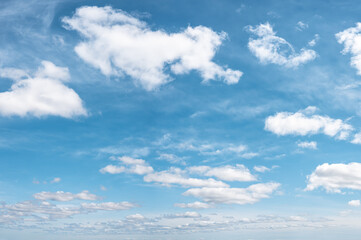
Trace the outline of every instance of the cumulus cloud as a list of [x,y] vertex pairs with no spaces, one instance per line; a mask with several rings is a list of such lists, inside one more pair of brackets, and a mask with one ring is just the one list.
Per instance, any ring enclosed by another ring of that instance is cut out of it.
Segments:
[[246,188],[212,188],[208,187],[200,188],[192,188],[186,191],[183,195],[191,196],[203,199],[206,203],[238,204],[242,205],[245,204],[252,204],[260,200],[265,198],[269,198],[270,196],[281,184],[271,182],[269,183],[261,183],[252,185]]
[[109,165],[99,170],[102,173],[118,174],[124,172],[138,174],[138,175],[142,175],[153,172],[153,168],[146,163],[143,159],[137,159],[126,156],[122,156],[124,157],[119,157],[114,159],[117,160],[123,164],[125,164],[123,166]]
[[147,182],[155,182],[163,184],[168,186],[174,184],[180,185],[184,187],[227,187],[229,186],[225,183],[211,178],[205,179],[194,178],[188,177],[185,175],[185,171],[181,170],[182,169],[172,167],[168,170],[164,171],[156,172],[144,176],[144,181]]
[[0,92],[0,114],[4,116],[34,116],[38,117],[51,115],[56,116],[60,116],[66,118],[73,118],[77,116],[86,116],[87,112],[83,105],[82,101],[76,92],[72,89],[66,86],[65,83],[69,81],[70,76],[67,68],[59,67],[48,61],[43,61],[42,65],[32,77],[22,70],[16,69],[0,69],[0,76],[12,79],[14,82],[11,87],[11,89],[5,92]]
[[266,24],[261,24],[255,27],[250,26],[248,29],[257,38],[250,38],[248,43],[248,47],[253,54],[259,59],[261,63],[267,64],[271,63],[288,67],[296,67],[307,62],[315,59],[317,55],[315,51],[310,49],[302,48],[298,54],[296,52],[291,44],[284,39],[280,37],[276,36],[276,32],[274,32],[272,26],[268,23],[264,23]]
[[136,205],[132,203],[124,201],[125,202],[112,202],[94,203],[82,203],[81,206],[83,209],[92,210],[101,210],[108,211],[125,210],[130,209],[136,207]]
[[358,207],[360,206],[360,200],[352,200],[348,202],[348,204],[349,206]]
[[351,142],[351,143],[356,144],[361,144],[361,132],[360,132],[356,134],[355,134],[352,141]]
[[152,90],[170,81],[171,77],[166,69],[175,74],[185,74],[193,70],[198,71],[205,82],[210,80],[221,79],[227,84],[236,84],[242,76],[242,72],[217,65],[212,60],[218,48],[226,37],[225,33],[218,33],[209,28],[203,26],[189,27],[179,33],[168,33],[163,30],[153,30],[144,22],[121,10],[114,9],[110,7],[93,7],[85,6],[77,9],[73,17],[66,17],[62,19],[66,29],[78,31],[85,40],[76,46],[75,50],[79,57],[88,63],[97,68],[105,75],[128,75],[144,88],[148,90]]
[[306,142],[301,142],[297,143],[297,146],[301,148],[313,149],[317,149],[317,142],[313,141],[309,142],[305,141]]
[[199,213],[195,212],[184,212],[186,213],[181,213],[171,214],[165,215],[164,218],[199,218],[202,216]]
[[361,76],[361,46],[360,48],[361,42],[361,24],[359,21],[356,25],[356,27],[352,27],[345,30],[336,34],[336,38],[339,44],[343,44],[344,48],[342,52],[344,54],[350,53],[352,55],[351,60],[351,66],[357,69],[357,74]]
[[316,189],[320,187],[324,188],[328,192],[332,192],[341,193],[341,189],[346,189],[361,190],[361,163],[354,162],[347,164],[331,164],[325,163],[318,166],[312,174],[307,177],[308,181],[307,185],[306,190],[311,191]]
[[263,173],[267,171],[270,171],[271,169],[264,166],[254,166],[254,168],[253,169],[257,172]]
[[222,180],[229,181],[242,181],[240,182],[249,181],[255,181],[258,179],[253,175],[251,174],[248,168],[241,164],[236,164],[236,166],[232,166],[228,165],[219,167],[214,167],[212,168],[208,166],[197,166],[189,167],[188,170],[192,173],[202,174],[202,175],[211,177],[215,177]]
[[322,116],[313,114],[312,110],[310,113],[310,106],[304,111],[302,110],[295,113],[285,112],[280,112],[274,115],[267,118],[265,122],[265,129],[274,133],[281,136],[288,135],[300,135],[302,136],[322,133],[323,134],[340,139],[346,139],[349,135],[353,128],[352,126],[346,123],[340,119],[334,119],[327,116]]
[[68,192],[59,191],[55,192],[42,192],[34,194],[33,197],[36,199],[46,201],[46,200],[59,201],[63,202],[70,201],[78,199],[79,200],[95,200],[99,199],[99,197],[93,194],[92,194],[85,190],[77,194],[75,194]]
[[197,202],[189,203],[178,203],[174,204],[174,206],[182,208],[186,208],[201,209],[205,209],[210,208],[213,206],[211,205],[203,202],[195,201]]

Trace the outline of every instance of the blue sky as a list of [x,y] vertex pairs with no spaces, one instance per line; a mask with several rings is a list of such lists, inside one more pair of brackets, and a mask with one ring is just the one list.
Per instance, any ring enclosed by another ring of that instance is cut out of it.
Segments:
[[204,239],[252,239],[256,240],[317,239],[359,239],[360,232],[361,148],[361,98],[359,93],[361,85],[361,23],[359,18],[360,6],[356,1],[215,1],[125,1],[5,1],[0,2],[0,170],[0,240],[45,239]]

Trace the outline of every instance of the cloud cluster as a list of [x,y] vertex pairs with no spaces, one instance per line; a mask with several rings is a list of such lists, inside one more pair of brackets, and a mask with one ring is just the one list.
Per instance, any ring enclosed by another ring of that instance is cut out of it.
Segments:
[[199,198],[203,200],[208,203],[241,204],[239,205],[247,204],[251,204],[257,202],[262,199],[269,198],[272,193],[279,188],[280,184],[271,182],[269,183],[265,183],[255,184],[245,188],[193,188],[188,190],[183,194],[186,196],[191,196]]
[[9,78],[14,81],[9,91],[4,92],[0,92],[0,114],[4,116],[34,116],[38,117],[51,115],[56,116],[60,116],[66,118],[73,118],[79,116],[86,116],[87,112],[83,105],[82,101],[76,92],[72,89],[66,86],[65,82],[69,82],[70,76],[67,68],[55,66],[52,62],[44,61],[43,60],[42,65],[34,75],[33,77],[29,76],[25,71],[18,69],[0,69],[0,77]]
[[118,10],[108,7],[79,7],[73,16],[62,18],[65,28],[78,31],[85,40],[76,46],[75,50],[79,57],[96,68],[100,69],[102,73],[108,76],[113,75],[119,76],[126,74],[147,90],[152,90],[170,81],[171,77],[165,69],[169,69],[173,74],[184,74],[194,70],[200,73],[204,81],[221,79],[227,84],[237,84],[243,72],[222,67],[212,61],[216,51],[226,37],[226,33],[216,33],[211,29],[203,26],[187,27],[184,31],[177,33],[168,33],[163,30],[153,30],[144,22],[121,10]]
[[303,136],[308,135],[319,134],[321,133],[332,137],[336,137],[339,139],[346,139],[349,135],[353,128],[350,124],[345,123],[342,119],[334,119],[327,116],[321,116],[314,113],[315,107],[309,107],[304,110],[299,111],[295,113],[285,112],[280,112],[274,115],[267,118],[265,122],[265,130],[269,131],[281,136],[288,135],[299,135]]
[[266,24],[261,24],[255,27],[250,26],[248,29],[257,38],[250,38],[248,43],[248,47],[253,54],[259,59],[261,63],[267,64],[271,63],[288,67],[296,67],[300,65],[315,59],[317,54],[314,50],[302,48],[299,53],[296,53],[292,45],[284,39],[280,37],[276,36],[276,32],[274,32],[272,26],[268,23],[264,23]]
[[342,52],[344,54],[350,53],[352,55],[351,60],[351,66],[357,69],[357,74],[361,76],[361,47],[360,49],[361,41],[361,24],[359,21],[356,25],[356,27],[352,27],[340,32],[335,35],[338,42],[339,43],[344,45],[344,48]]
[[34,194],[33,197],[36,199],[45,201],[50,200],[55,201],[59,201],[63,202],[77,200],[75,199],[82,200],[97,200],[100,198],[94,194],[92,194],[88,191],[85,190],[77,194],[72,194],[74,193],[60,191],[54,192],[42,192]]
[[332,192],[341,193],[341,189],[346,189],[361,190],[361,163],[353,162],[348,164],[331,164],[325,163],[318,166],[312,174],[307,177],[308,181],[307,185],[306,190],[311,191],[321,187],[325,189],[328,192]]

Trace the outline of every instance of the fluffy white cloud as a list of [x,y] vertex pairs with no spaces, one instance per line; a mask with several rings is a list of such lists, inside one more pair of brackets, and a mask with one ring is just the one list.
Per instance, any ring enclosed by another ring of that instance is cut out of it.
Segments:
[[356,144],[361,144],[361,132],[360,132],[356,134],[355,134],[352,141],[351,142],[351,143]]
[[324,188],[328,192],[335,192],[340,193],[342,189],[347,188],[345,189],[361,190],[361,163],[354,162],[347,164],[331,164],[325,163],[318,166],[312,174],[308,176],[308,182],[306,190],[311,191],[320,187]]
[[59,183],[61,180],[61,178],[57,177],[56,177],[50,182],[53,183]]
[[200,188],[193,188],[186,191],[184,195],[188,196],[192,196],[203,199],[205,202],[212,203],[237,204],[252,204],[260,200],[265,198],[269,198],[272,193],[280,186],[280,184],[271,182],[272,183],[265,183],[255,184],[250,186],[246,188],[212,188],[208,187]]
[[199,218],[202,216],[199,213],[195,212],[184,212],[186,213],[181,213],[171,214],[165,215],[164,218]]
[[205,179],[193,178],[185,176],[185,172],[178,168],[170,168],[169,170],[157,172],[152,173],[145,176],[144,177],[144,181],[147,182],[156,182],[160,183],[164,185],[170,185],[175,184],[180,185],[184,187],[228,187],[228,185],[220,181],[215,180],[211,178]]
[[265,129],[274,133],[278,135],[302,135],[300,136],[322,133],[329,136],[334,137],[341,139],[346,139],[349,135],[353,128],[352,126],[346,123],[340,119],[333,119],[327,116],[314,115],[309,106],[306,110],[302,110],[295,113],[285,112],[280,112],[274,115],[267,118],[265,122]]
[[0,69],[0,76],[3,77],[11,78],[14,82],[9,91],[3,92],[0,93],[0,114],[4,116],[34,116],[38,117],[50,115],[59,116],[67,118],[72,118],[78,116],[86,116],[87,112],[83,106],[82,100],[74,90],[66,86],[64,83],[70,80],[70,76],[67,68],[59,67],[48,61],[43,61],[41,66],[32,78],[22,70],[16,69]]
[[260,61],[262,63],[266,64],[271,63],[285,66],[286,67],[296,67],[302,64],[312,60],[316,58],[317,54],[314,50],[302,48],[299,53],[296,53],[292,45],[284,39],[277,36],[272,27],[269,23],[264,23],[266,24],[261,24],[255,27],[250,26],[249,31],[257,37],[256,39],[250,38],[249,41],[248,46],[250,50]]
[[136,205],[132,203],[128,202],[104,202],[102,203],[82,203],[81,206],[83,209],[92,210],[101,210],[108,211],[125,210],[130,209],[136,207]]
[[303,148],[313,149],[317,149],[317,142],[313,141],[309,142],[305,141],[306,142],[299,142],[297,145],[298,147]]
[[352,200],[348,202],[348,204],[349,206],[358,207],[360,206],[360,200]]
[[211,205],[203,202],[195,201],[197,202],[189,203],[178,203],[174,204],[174,206],[182,208],[188,208],[201,209],[205,209],[210,208],[213,206]]
[[60,191],[54,192],[42,192],[34,194],[33,197],[36,199],[46,201],[44,200],[60,201],[62,202],[76,200],[76,199],[81,200],[96,200],[100,198],[93,194],[92,194],[85,190],[77,194],[72,194],[74,193]]
[[113,159],[117,160],[124,164],[126,166],[122,166],[108,165],[100,170],[101,173],[119,174],[124,172],[138,174],[138,175],[142,175],[147,174],[153,172],[153,168],[146,163],[143,159],[137,159],[126,156],[121,157]]
[[263,173],[267,171],[270,171],[271,169],[264,166],[254,166],[254,168],[253,169],[257,172]]
[[234,84],[238,82],[243,72],[221,67],[212,61],[216,51],[226,37],[226,33],[217,33],[205,26],[187,27],[184,31],[177,33],[168,33],[163,30],[153,30],[145,23],[121,10],[117,10],[110,7],[87,7],[78,8],[73,16],[62,18],[65,28],[77,31],[86,39],[75,47],[75,51],[83,60],[97,68],[105,75],[121,75],[125,74],[131,77],[146,90],[152,90],[170,81],[171,77],[165,72],[168,67],[173,74],[184,74],[196,69],[201,75],[204,82],[213,79],[222,79],[227,84]]
[[352,27],[340,32],[335,35],[338,42],[339,43],[344,45],[344,48],[342,52],[344,54],[350,53],[352,55],[351,60],[351,66],[357,69],[357,72],[360,76],[361,74],[361,24],[359,21],[356,25],[356,27]]
[[249,181],[254,181],[258,179],[255,176],[251,174],[248,168],[241,164],[236,164],[236,166],[232,166],[228,165],[224,166],[211,168],[212,167],[206,166],[197,166],[189,167],[188,170],[189,172],[194,173],[201,174],[205,176],[215,177],[222,180],[229,181],[242,181],[240,182]]

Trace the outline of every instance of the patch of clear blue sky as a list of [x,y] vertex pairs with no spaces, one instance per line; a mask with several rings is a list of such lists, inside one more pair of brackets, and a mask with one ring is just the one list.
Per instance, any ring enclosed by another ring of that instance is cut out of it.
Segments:
[[[231,206],[238,211],[261,213],[286,213],[290,211],[309,214],[319,210],[322,217],[327,211],[335,213],[346,208],[345,204],[351,196],[327,194],[323,191],[302,192],[306,185],[306,177],[320,164],[358,161],[361,152],[359,146],[322,135],[301,137],[290,136],[280,137],[264,130],[264,121],[266,117],[280,111],[294,112],[312,105],[320,108],[320,114],[343,119],[354,117],[351,121],[355,127],[359,127],[359,113],[360,97],[350,96],[351,92],[338,93],[334,87],[356,81],[360,78],[349,64],[350,56],[341,55],[342,46],[336,42],[334,34],[352,26],[359,20],[361,6],[353,1],[160,1],[128,1],[32,1],[27,7],[27,1],[3,1],[0,5],[0,63],[2,67],[13,67],[34,70],[40,65],[41,60],[49,60],[60,66],[69,67],[72,80],[69,84],[83,100],[91,116],[72,120],[55,117],[0,117],[0,200],[11,203],[31,199],[34,193],[42,191],[67,191],[76,193],[86,189],[101,196],[110,201],[129,201],[139,203],[143,208],[128,211],[125,215],[132,213],[152,214],[182,211],[172,206],[177,202],[188,202],[191,198],[182,196],[183,188],[156,187],[142,182],[142,176],[130,175],[106,175],[99,173],[99,169],[110,163],[109,157],[113,155],[130,155],[142,148],[149,148],[149,153],[138,156],[148,161],[156,170],[165,170],[172,164],[157,159],[160,153],[170,153],[185,157],[188,165],[202,165],[205,161],[212,166],[241,163],[250,168],[257,165],[280,166],[271,172],[260,175],[262,182],[272,181],[281,182],[283,195],[273,196],[254,205]],[[108,78],[79,58],[72,49],[82,39],[76,32],[64,30],[60,18],[72,15],[76,8],[84,5],[111,6],[139,16],[154,29],[163,29],[168,32],[177,32],[189,26],[207,26],[218,32],[223,31],[229,35],[219,49],[214,59],[216,63],[245,72],[238,84],[228,86],[218,81],[202,85],[199,73],[172,76],[174,80],[153,93],[134,86],[129,78]],[[248,51],[247,44],[250,36],[244,27],[257,25],[268,21],[277,33],[293,45],[297,51],[303,47],[319,33],[320,39],[313,49],[319,54],[316,59],[296,68],[287,69],[273,64],[263,65]],[[154,144],[166,134],[170,134],[172,142],[193,141],[197,143],[248,145],[249,151],[261,154],[251,159],[223,155],[218,157],[201,155],[195,152],[183,152]],[[318,151],[304,150],[303,154],[297,153],[297,141],[318,141]],[[0,91],[8,89],[11,83],[8,79],[0,79]],[[301,32],[296,29],[299,20],[310,26]],[[108,147],[119,150],[118,154],[106,153],[99,150]],[[54,177],[61,177],[62,181],[57,184],[49,184]],[[106,186],[108,190],[104,192],[99,190],[101,185]],[[352,198],[360,198],[360,192],[355,192]],[[34,179],[48,184],[33,184]],[[281,235],[271,239],[284,239]]]

